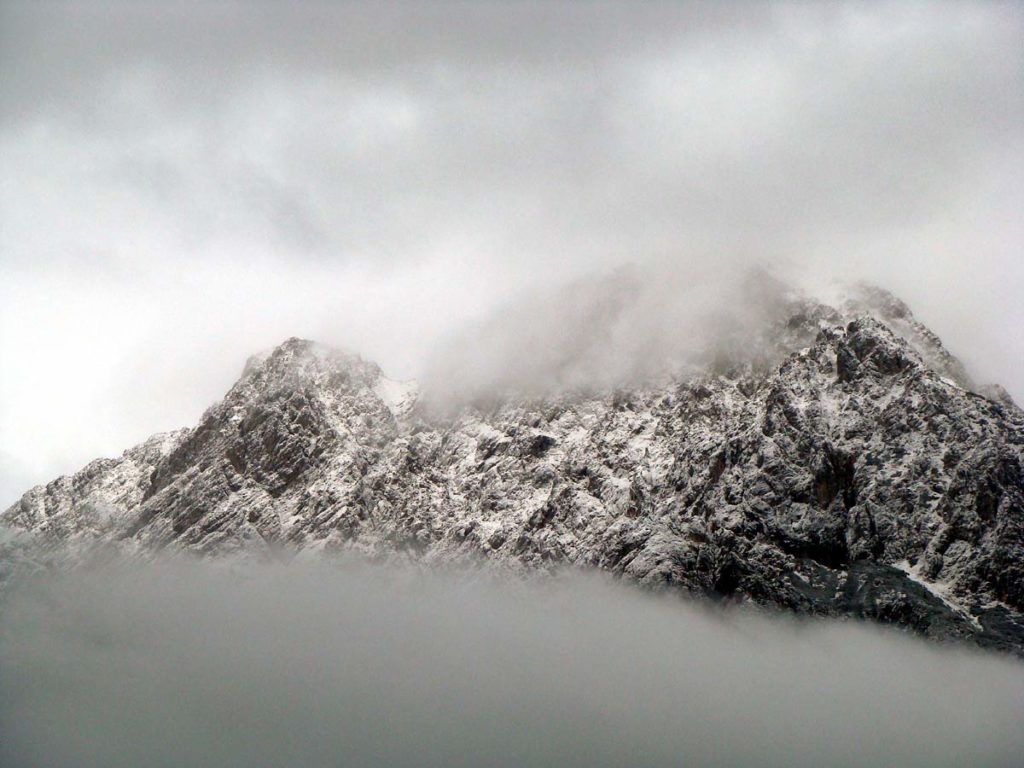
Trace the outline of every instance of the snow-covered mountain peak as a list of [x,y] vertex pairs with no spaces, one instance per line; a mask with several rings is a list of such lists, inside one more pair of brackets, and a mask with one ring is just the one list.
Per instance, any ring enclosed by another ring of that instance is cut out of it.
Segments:
[[[588,387],[499,391],[486,404],[476,400],[437,414],[427,412],[415,383],[391,381],[372,361],[296,338],[250,360],[237,384],[191,429],[165,436],[28,492],[0,518],[59,551],[83,554],[98,545],[142,556],[166,548],[215,555],[241,551],[268,558],[282,551],[363,553],[378,558],[412,558],[434,563],[482,562],[519,572],[540,572],[564,565],[601,568],[643,585],[816,614],[866,617],[900,624],[926,634],[1024,651],[1024,413],[1010,402],[976,394],[956,361],[899,300],[876,289],[863,289],[833,306],[778,283],[762,281],[745,312],[712,316],[713,344],[689,347],[688,366],[624,380],[610,377]],[[572,328],[590,352],[616,340],[625,308],[586,315],[601,327],[595,336],[583,323]],[[556,346],[547,359],[582,371],[593,370]],[[512,343],[519,362],[530,350]]]
[[365,360],[358,354],[334,348],[309,340],[292,337],[270,350],[249,358],[236,387],[244,385],[256,388],[263,388],[286,385],[299,386],[308,383],[315,383],[354,387],[373,387],[383,373],[376,363]]

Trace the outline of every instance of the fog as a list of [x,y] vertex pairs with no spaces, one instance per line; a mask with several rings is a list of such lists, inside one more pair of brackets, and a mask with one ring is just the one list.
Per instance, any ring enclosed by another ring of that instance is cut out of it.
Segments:
[[[689,277],[763,264],[803,280],[865,279],[895,290],[963,358],[979,382],[998,381],[1024,401],[1024,230],[1024,12],[1018,3],[705,4],[701,3],[442,3],[414,5],[323,3],[43,3],[0,0],[0,503],[98,455],[113,455],[156,431],[189,425],[230,386],[250,354],[297,335],[356,350],[399,378],[424,375],[455,340],[556,290],[630,268],[667,273],[689,301],[705,304],[718,293],[693,295]],[[550,320],[551,336],[583,326],[577,301]],[[611,370],[647,364],[644,348],[624,342]],[[507,350],[530,359],[528,335],[510,338]],[[509,360],[468,359],[469,367],[503,370]]]
[[643,595],[608,580],[578,575],[533,585],[496,582],[489,577],[355,566],[254,566],[228,571],[193,563],[166,563],[145,568],[109,568],[24,582],[4,599],[0,638],[0,760],[6,766],[73,767],[351,765],[433,766],[528,765],[1016,766],[1023,749],[1024,668],[1019,661],[930,645],[898,634],[855,624],[822,624],[702,609],[676,598]]
[[493,314],[442,339],[431,353],[420,381],[423,412],[453,413],[468,403],[481,404],[510,396],[556,396],[605,393],[614,388],[647,383],[667,375],[686,376],[727,369],[732,362],[779,363],[783,356],[767,349],[764,339],[771,325],[786,321],[781,309],[790,295],[809,295],[810,288],[786,282],[762,269],[743,270],[734,265],[717,265],[713,269],[672,265],[621,268],[582,278],[524,296],[497,309]]

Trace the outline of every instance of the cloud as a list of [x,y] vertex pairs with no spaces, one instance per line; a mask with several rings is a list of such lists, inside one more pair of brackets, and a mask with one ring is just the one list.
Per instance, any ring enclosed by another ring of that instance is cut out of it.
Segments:
[[1024,744],[1018,718],[1024,701],[1024,670],[1019,661],[933,645],[861,625],[774,620],[753,614],[708,612],[677,598],[645,596],[596,577],[575,576],[540,585],[500,586],[484,576],[426,575],[411,569],[301,565],[219,569],[209,564],[161,562],[142,568],[101,568],[62,577],[29,579],[7,594],[0,634],[0,756],[5,766],[239,766],[314,765],[624,765],[803,765],[1008,766],[1016,764]]
[[0,446],[40,480],[165,429],[189,423],[229,386],[248,354],[296,334],[356,349],[398,377],[422,374],[435,344],[512,302],[631,263],[681,276],[766,262],[810,277],[868,279],[894,289],[986,380],[998,380],[1024,400],[1022,227],[1017,212],[1024,203],[1024,13],[1012,3],[731,6],[716,4],[461,4],[409,5],[307,4],[291,10],[276,4],[4,4],[0,7],[0,349]]

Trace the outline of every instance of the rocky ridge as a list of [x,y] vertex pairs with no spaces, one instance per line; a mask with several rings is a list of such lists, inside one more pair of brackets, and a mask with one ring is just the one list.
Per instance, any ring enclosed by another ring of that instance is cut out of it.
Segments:
[[100,546],[139,558],[168,548],[210,555],[356,552],[376,558],[410,558],[429,563],[485,562],[526,574],[566,565],[599,568],[643,585],[819,615],[870,618],[926,634],[1024,653],[1024,414],[1002,391],[979,392],[960,364],[899,300],[878,289],[863,288],[833,307],[789,291],[776,291],[754,355],[716,359],[697,375],[673,376],[611,391],[502,399],[441,417],[431,412],[413,384],[390,381],[374,363],[295,338],[250,361],[238,382],[193,428],[157,436],[115,458],[94,461],[75,474],[29,490],[0,520],[19,535],[7,537],[0,553],[11,564],[30,551],[57,551],[74,560]]

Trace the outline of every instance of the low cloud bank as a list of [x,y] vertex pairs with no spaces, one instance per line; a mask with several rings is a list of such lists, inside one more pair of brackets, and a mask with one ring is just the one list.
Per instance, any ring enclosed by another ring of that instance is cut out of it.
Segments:
[[37,580],[14,588],[0,607],[0,763],[6,766],[129,766],[506,765],[1011,766],[1024,751],[1024,666],[1013,660],[927,645],[898,634],[850,624],[796,623],[738,614],[713,614],[675,599],[649,597],[597,578],[570,577],[539,587],[364,567],[264,566],[233,572],[192,563],[109,569]]

